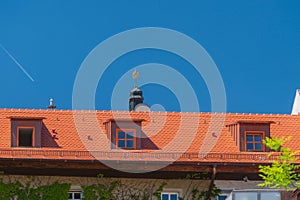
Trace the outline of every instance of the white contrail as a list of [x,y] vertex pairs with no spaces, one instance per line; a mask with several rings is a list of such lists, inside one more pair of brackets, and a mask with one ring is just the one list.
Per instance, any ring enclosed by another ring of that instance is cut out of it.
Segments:
[[34,81],[34,80],[30,75],[20,63],[12,56],[2,44],[0,44],[0,46],[6,53],[15,63],[25,74],[33,83]]

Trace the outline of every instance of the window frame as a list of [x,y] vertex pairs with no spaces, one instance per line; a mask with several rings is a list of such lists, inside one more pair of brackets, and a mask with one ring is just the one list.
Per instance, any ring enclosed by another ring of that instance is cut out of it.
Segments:
[[[17,126],[17,132],[16,137],[17,135],[16,140],[17,140],[16,143],[17,147],[24,148],[31,148],[36,146],[35,140],[36,138],[36,133],[35,135],[36,131],[35,126]],[[20,137],[20,129],[32,129],[32,136],[31,141],[32,139],[32,145],[30,146],[20,146],[20,139],[19,141]]]
[[170,192],[166,191],[162,191],[164,192],[161,192],[161,200],[163,196],[163,195],[167,194],[168,196],[168,200],[172,200],[170,199],[170,195],[172,195],[176,194],[177,196],[177,200],[179,199],[180,195],[180,193],[175,191],[168,191]]
[[[115,137],[116,145],[115,143],[116,149],[133,150],[137,148],[137,144],[136,129],[124,128],[116,128]],[[130,141],[131,139],[133,142],[133,147],[128,148],[126,144],[126,141]],[[133,132],[133,138],[127,139],[126,137],[126,133],[128,133],[129,132]],[[119,147],[118,143],[119,141],[120,140],[124,140],[124,145],[126,146],[122,147]],[[124,139],[119,139],[119,132],[123,132],[125,133]]]
[[275,193],[279,194],[279,199],[283,199],[281,198],[283,197],[280,190],[276,190],[272,191],[268,189],[266,190],[257,190],[253,189],[255,190],[241,190],[233,191],[232,194],[232,200],[239,200],[240,198],[238,199],[237,195],[245,194],[249,194],[251,193],[256,194],[252,196],[256,196],[256,200],[265,200],[262,198],[262,194],[265,193]]
[[70,190],[72,191],[68,191],[68,194],[72,193],[70,194],[72,194],[72,198],[70,199],[69,198],[68,196],[68,200],[77,200],[79,199],[75,199],[74,197],[74,193],[80,193],[80,199],[79,200],[81,200],[83,197],[83,192],[82,191]]
[[[265,139],[265,132],[263,131],[245,131],[244,140],[244,148],[246,152],[264,152],[265,150],[265,145],[263,143],[264,137]],[[257,142],[253,141],[249,144],[253,144],[253,150],[249,150],[247,147],[248,142],[247,141],[247,135],[251,135],[253,136],[257,135],[261,136],[261,142]],[[260,150],[256,150],[255,148],[255,144],[260,144],[262,145],[262,149]]]

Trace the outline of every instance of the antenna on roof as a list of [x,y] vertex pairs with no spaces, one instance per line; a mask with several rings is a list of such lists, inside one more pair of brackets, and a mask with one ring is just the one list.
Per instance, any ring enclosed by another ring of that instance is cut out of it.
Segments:
[[53,99],[51,97],[50,101],[49,99],[50,103],[48,106],[48,109],[55,109],[56,107],[57,106],[53,105]]

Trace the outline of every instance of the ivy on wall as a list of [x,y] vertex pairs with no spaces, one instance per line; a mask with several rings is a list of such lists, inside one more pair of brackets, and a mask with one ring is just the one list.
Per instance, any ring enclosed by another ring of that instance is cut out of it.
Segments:
[[153,194],[153,196],[157,198],[157,200],[161,200],[161,192],[162,194],[164,187],[168,184],[165,182],[163,182]]
[[64,183],[60,183],[56,182],[47,185],[33,186],[32,181],[28,181],[24,183],[18,182],[20,181],[5,183],[1,181],[0,184],[0,199],[7,200],[16,200],[14,199],[21,200],[54,200],[52,199],[61,200],[67,200],[68,198],[68,192],[70,188],[70,184]]
[[[157,180],[134,183],[129,183],[125,181],[117,180],[103,177],[100,173],[98,176],[99,180],[98,183],[90,185],[82,185],[81,187],[83,191],[83,200],[116,200],[114,199],[123,200],[148,200],[150,199],[161,200],[161,194],[169,183]],[[43,181],[37,182],[33,176],[26,181],[22,182],[18,181],[14,181],[5,182],[0,179],[0,199],[7,200],[68,200],[68,193],[70,189],[70,184],[66,183],[54,182],[50,184],[42,184]],[[198,189],[204,186],[198,185],[203,182],[196,182],[192,179],[202,179],[193,173],[185,179],[191,179],[189,183],[187,190],[183,197],[178,198],[181,200],[198,200],[207,199],[207,195],[208,191]],[[215,185],[212,192],[212,197],[219,196],[220,191]]]
[[192,190],[186,194],[185,198],[181,198],[180,200],[186,199],[197,200],[205,200],[217,197],[221,194],[221,191],[214,183],[210,194],[208,190],[199,190],[199,185],[193,183],[192,180],[209,180],[210,178],[209,174],[205,172],[206,173],[199,173],[187,174],[185,178],[186,179],[191,181],[188,187],[188,191]]
[[117,187],[120,183],[120,181],[110,181],[110,179],[106,178],[101,174],[98,174],[98,178],[102,179],[103,180],[102,182],[104,183],[100,183],[86,186],[81,186],[83,190],[83,196],[82,200],[113,200],[113,192]]

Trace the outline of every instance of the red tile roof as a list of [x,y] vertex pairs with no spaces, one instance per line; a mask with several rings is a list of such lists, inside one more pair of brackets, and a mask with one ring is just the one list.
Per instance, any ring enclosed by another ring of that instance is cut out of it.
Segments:
[[[116,160],[120,159],[133,160],[174,160],[188,162],[198,161],[207,162],[268,162],[267,153],[261,152],[259,153],[241,152],[232,137],[226,125],[239,121],[275,122],[270,124],[270,129],[271,137],[281,137],[292,136],[292,139],[285,144],[293,150],[300,149],[300,116],[296,115],[247,114],[217,113],[195,113],[163,112],[89,111],[53,110],[6,109],[0,109],[0,158],[17,158],[60,159],[88,160],[93,159]],[[145,134],[159,149],[157,150],[135,150],[131,151],[117,150],[111,150],[110,142],[108,141],[105,126],[105,122],[112,119],[125,119],[142,120],[142,130]],[[27,148],[11,147],[11,118],[27,119],[42,119],[43,122],[41,148]],[[57,139],[53,139],[51,134],[54,130],[57,134]]]

